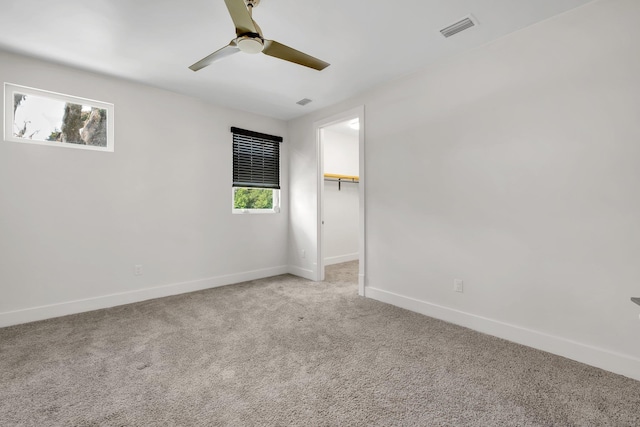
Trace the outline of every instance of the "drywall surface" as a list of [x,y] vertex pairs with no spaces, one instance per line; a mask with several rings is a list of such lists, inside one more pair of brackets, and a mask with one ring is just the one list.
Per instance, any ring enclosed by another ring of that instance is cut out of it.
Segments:
[[[610,0],[591,3],[328,109],[288,123],[297,158],[314,156],[312,123],[357,105],[365,105],[366,211],[367,288],[366,295],[640,379],[640,325],[636,306],[628,300],[640,290],[640,199],[638,195],[640,147],[640,57],[638,53],[640,2],[632,0]],[[315,205],[304,211],[291,210],[290,248],[315,246]],[[292,199],[303,196],[313,200],[313,168],[291,167]],[[464,293],[453,292],[454,279],[464,279]],[[291,251],[290,263],[300,262]]]
[[[339,190],[338,182],[326,181],[324,185],[324,254],[325,265],[333,264],[358,259],[358,248],[359,197],[358,184],[352,183],[342,183]],[[324,173],[359,176],[359,139],[357,134],[353,135],[323,129],[322,139],[324,154]]]
[[[7,53],[0,53],[0,82],[8,82],[113,103],[115,107],[115,152],[109,153],[8,142],[0,142],[0,325],[35,319],[45,312],[52,315],[109,305],[286,272],[288,222],[286,124],[282,121],[212,106],[190,98],[154,88]],[[282,155],[282,213],[270,215],[233,215],[231,210],[232,148],[231,125],[285,137]],[[134,265],[142,265],[142,275],[134,276]]]
[[322,129],[322,137],[324,153],[324,169],[325,173],[329,173],[355,176],[359,176],[359,139],[357,134],[349,134],[328,129]]

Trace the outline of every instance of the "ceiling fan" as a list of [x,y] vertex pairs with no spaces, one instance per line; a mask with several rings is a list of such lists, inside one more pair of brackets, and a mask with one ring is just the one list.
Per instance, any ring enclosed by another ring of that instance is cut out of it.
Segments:
[[252,17],[252,9],[260,4],[260,0],[224,0],[236,28],[236,37],[226,46],[218,50],[199,61],[189,67],[192,71],[197,71],[220,59],[227,57],[240,51],[253,54],[261,52],[270,56],[318,70],[322,70],[331,64],[323,61],[275,41],[264,39],[260,28]]

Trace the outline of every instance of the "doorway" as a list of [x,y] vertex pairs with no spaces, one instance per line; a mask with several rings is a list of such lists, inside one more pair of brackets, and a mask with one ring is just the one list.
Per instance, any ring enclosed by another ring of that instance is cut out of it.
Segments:
[[318,163],[318,213],[317,264],[316,280],[321,281],[325,279],[325,266],[349,261],[358,260],[358,291],[360,295],[365,296],[365,217],[364,164],[364,106],[316,122],[315,127],[317,137]]

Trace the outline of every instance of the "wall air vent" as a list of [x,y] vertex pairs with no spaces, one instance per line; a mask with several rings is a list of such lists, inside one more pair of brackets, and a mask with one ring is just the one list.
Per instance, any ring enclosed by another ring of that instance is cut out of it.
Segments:
[[440,33],[446,38],[450,37],[461,32],[477,25],[475,20],[470,16],[469,16],[445,28],[440,30]]
[[304,106],[312,102],[312,100],[307,98],[305,98],[295,103],[302,106]]

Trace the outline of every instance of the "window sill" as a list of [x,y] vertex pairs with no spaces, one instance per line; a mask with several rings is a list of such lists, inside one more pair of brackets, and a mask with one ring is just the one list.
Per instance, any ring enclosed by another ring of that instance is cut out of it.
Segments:
[[249,214],[256,214],[260,215],[267,214],[275,214],[280,213],[280,209],[279,208],[275,208],[273,209],[233,209],[232,212],[234,214],[244,215]]

